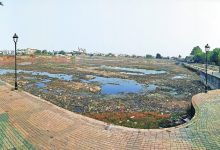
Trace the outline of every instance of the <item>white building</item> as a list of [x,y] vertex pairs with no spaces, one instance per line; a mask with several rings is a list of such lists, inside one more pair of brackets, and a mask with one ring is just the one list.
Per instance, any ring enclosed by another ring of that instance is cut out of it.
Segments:
[[11,50],[1,50],[0,53],[0,55],[14,55],[15,53],[15,51]]

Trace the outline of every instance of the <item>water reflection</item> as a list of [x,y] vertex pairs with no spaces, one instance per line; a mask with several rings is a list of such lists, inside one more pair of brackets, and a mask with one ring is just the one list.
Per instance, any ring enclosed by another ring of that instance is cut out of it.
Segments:
[[144,85],[140,84],[133,80],[122,79],[118,78],[109,78],[96,76],[94,79],[88,80],[83,80],[83,82],[92,83],[98,82],[96,83],[101,84],[101,94],[111,94],[128,93],[138,93],[142,91],[144,87]]

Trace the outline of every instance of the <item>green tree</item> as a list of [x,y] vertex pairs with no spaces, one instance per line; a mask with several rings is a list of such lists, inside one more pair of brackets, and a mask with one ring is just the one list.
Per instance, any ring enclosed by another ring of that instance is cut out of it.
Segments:
[[[218,60],[217,65],[219,65],[220,67],[220,53],[218,56]],[[220,72],[220,68],[219,66],[219,70]]]
[[54,56],[55,55],[59,53],[57,51],[53,51]]
[[37,50],[33,53],[36,55],[41,55],[41,50]]
[[148,55],[147,53],[145,57],[149,59],[153,58],[153,56],[149,54]]
[[156,55],[156,59],[162,59],[162,58],[161,54],[157,53]]
[[138,57],[134,54],[130,57],[134,58]]
[[198,46],[197,46],[193,48],[190,54],[191,55],[196,55],[200,53],[203,53],[201,48]]
[[210,61],[215,63],[216,65],[220,65],[220,58],[219,60],[220,56],[220,48],[215,48],[213,51],[211,56],[210,57]]
[[207,58],[208,62],[212,64],[213,63],[214,63],[211,59],[213,55],[213,51],[209,51],[207,54]]
[[53,53],[49,51],[48,50],[47,55],[53,55]]
[[202,49],[198,46],[197,46],[193,48],[190,54],[194,56],[193,57],[194,62],[199,63],[204,63],[205,61],[205,53],[203,53]]
[[[206,61],[206,53],[204,52],[202,52],[201,48],[198,46],[197,46],[193,48],[190,54],[191,54],[190,58],[191,57],[193,58],[193,62],[200,63],[205,63]],[[220,48],[214,48],[216,49],[212,49],[214,50],[212,51],[207,52],[207,57],[208,63],[215,65],[220,65]],[[190,61],[191,63],[191,60]]]
[[115,54],[111,53],[109,53],[104,56],[111,57],[115,57]]
[[47,50],[43,50],[42,53],[42,55],[47,55],[48,54]]
[[204,63],[205,61],[205,57],[206,59],[205,53],[201,52],[203,53],[199,53],[195,55],[194,55],[193,59],[194,57],[194,62],[199,63]]
[[58,52],[58,54],[65,55],[66,54],[64,50],[62,50]]

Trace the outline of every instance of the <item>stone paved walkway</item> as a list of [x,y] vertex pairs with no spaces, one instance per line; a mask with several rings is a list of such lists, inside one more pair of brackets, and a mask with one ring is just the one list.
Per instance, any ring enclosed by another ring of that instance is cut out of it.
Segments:
[[136,150],[139,149],[156,149],[160,150],[179,149],[205,149],[216,150],[220,149],[220,91],[212,91],[207,94],[199,94],[193,97],[193,104],[196,110],[196,116],[188,123],[174,128],[160,129],[154,130],[134,129],[124,128],[126,127],[112,126],[108,127],[105,123],[95,120],[67,111],[39,98],[33,96],[25,92],[17,91],[12,91],[11,87],[1,84],[0,87],[0,149],[50,149],[55,150],[68,149],[72,150],[85,149],[119,149],[117,150],[126,149]]

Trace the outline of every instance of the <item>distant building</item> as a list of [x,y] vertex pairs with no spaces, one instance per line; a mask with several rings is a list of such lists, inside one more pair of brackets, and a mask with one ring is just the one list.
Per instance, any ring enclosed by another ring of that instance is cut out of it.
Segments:
[[69,56],[73,56],[73,53],[71,52],[66,52],[66,54],[64,55]]
[[129,57],[129,55],[125,54],[119,54],[118,57]]
[[92,54],[94,55],[92,56],[105,56],[105,54],[97,52]]
[[108,57],[116,57],[115,54],[111,53],[109,53],[104,56]]
[[169,58],[172,60],[177,60],[179,58],[172,56],[174,57]]
[[72,51],[72,55],[76,56],[79,55],[84,54],[82,52],[78,51]]
[[17,52],[17,54],[24,55],[26,54],[26,49],[18,49]]
[[163,59],[170,59],[170,57],[168,55],[167,57],[163,57]]
[[38,49],[27,48],[27,55],[31,55],[35,53],[37,50]]
[[15,51],[11,50],[1,50],[0,53],[0,55],[14,55],[15,53]]
[[55,54],[55,56],[64,56],[66,55],[60,54]]
[[80,54],[84,53],[85,54],[86,53],[86,49],[80,48],[78,46],[78,52],[82,53]]
[[16,52],[19,54],[24,55],[30,55],[34,54],[37,50],[38,49],[28,48],[26,49],[20,49]]
[[85,49],[78,47],[78,49],[77,50],[73,50],[71,53],[73,57],[74,56],[85,54],[86,56],[86,49]]

